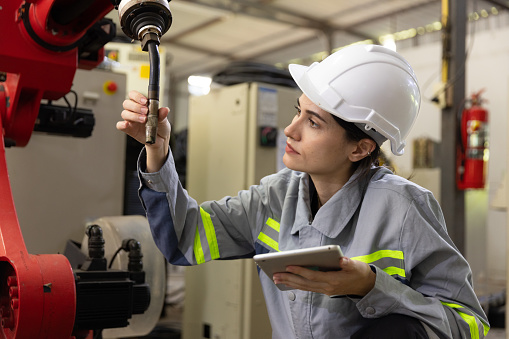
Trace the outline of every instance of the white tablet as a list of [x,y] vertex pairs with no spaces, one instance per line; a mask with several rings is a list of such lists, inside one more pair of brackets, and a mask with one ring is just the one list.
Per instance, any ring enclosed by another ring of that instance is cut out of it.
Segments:
[[[322,271],[329,271],[340,270],[339,263],[340,259],[343,255],[339,245],[328,245],[309,248],[254,255],[253,259],[256,263],[265,273],[271,280],[274,273],[286,272],[286,266],[299,266]],[[288,290],[289,288],[283,285],[277,285],[280,290]]]

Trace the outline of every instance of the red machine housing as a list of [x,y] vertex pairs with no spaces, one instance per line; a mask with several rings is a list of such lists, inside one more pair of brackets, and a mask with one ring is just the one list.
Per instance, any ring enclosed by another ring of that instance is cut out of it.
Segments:
[[[0,126],[0,230],[0,338],[37,339],[66,339],[73,338],[72,333],[76,309],[74,275],[68,260],[62,255],[34,255],[28,254],[18,222],[9,182],[4,144],[24,146],[28,143],[37,118],[41,99],[57,100],[70,91],[78,63],[78,44],[89,28],[114,8],[111,0],[9,0],[2,2],[0,17],[2,32],[0,38]],[[86,68],[92,68],[103,60],[99,52],[96,64],[88,62]]]
[[[3,95],[8,99],[7,106],[0,107],[0,115],[3,121],[4,135],[18,146],[25,146],[29,141],[38,112],[41,99],[57,100],[69,92],[78,64],[78,51],[77,44],[91,26],[113,9],[113,4],[108,0],[89,0],[85,1],[75,0],[11,0],[2,5],[2,27],[5,34],[0,35],[0,72],[6,74],[6,79],[3,85]],[[60,8],[72,9],[77,3],[87,7],[76,9],[73,21],[58,23],[56,18],[63,16],[58,14]],[[90,62],[82,67],[92,68],[102,62],[102,57],[94,64]]]
[[462,111],[460,123],[460,143],[457,150],[457,186],[459,190],[472,189],[480,189],[484,188],[485,182],[485,165],[484,155],[488,145],[488,111],[482,107],[481,91],[472,95],[470,101],[470,107],[466,108]]

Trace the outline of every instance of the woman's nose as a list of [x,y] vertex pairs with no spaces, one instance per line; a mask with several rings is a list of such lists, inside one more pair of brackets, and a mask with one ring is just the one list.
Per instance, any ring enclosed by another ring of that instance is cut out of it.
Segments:
[[298,129],[297,124],[298,120],[299,120],[297,116],[295,116],[290,124],[284,129],[284,133],[286,137],[294,139],[296,139],[298,135]]

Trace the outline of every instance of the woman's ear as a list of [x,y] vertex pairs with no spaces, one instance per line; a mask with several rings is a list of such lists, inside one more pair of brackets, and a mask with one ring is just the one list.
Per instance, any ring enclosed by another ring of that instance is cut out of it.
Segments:
[[364,138],[357,142],[357,144],[353,151],[349,154],[349,157],[350,161],[355,162],[359,161],[366,157],[370,156],[371,152],[376,148],[376,144],[374,140],[368,138]]

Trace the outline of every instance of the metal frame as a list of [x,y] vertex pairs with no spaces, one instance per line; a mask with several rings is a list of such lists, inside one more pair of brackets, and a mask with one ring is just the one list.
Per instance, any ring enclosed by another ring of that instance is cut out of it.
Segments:
[[443,44],[443,60],[448,66],[446,97],[448,103],[442,112],[441,172],[441,203],[449,234],[457,247],[464,255],[465,247],[465,213],[464,192],[459,190],[456,185],[456,149],[458,141],[456,132],[458,127],[457,111],[461,108],[465,93],[466,29],[466,22],[467,12],[465,0],[443,0],[448,2],[449,13],[443,13],[448,15]]

